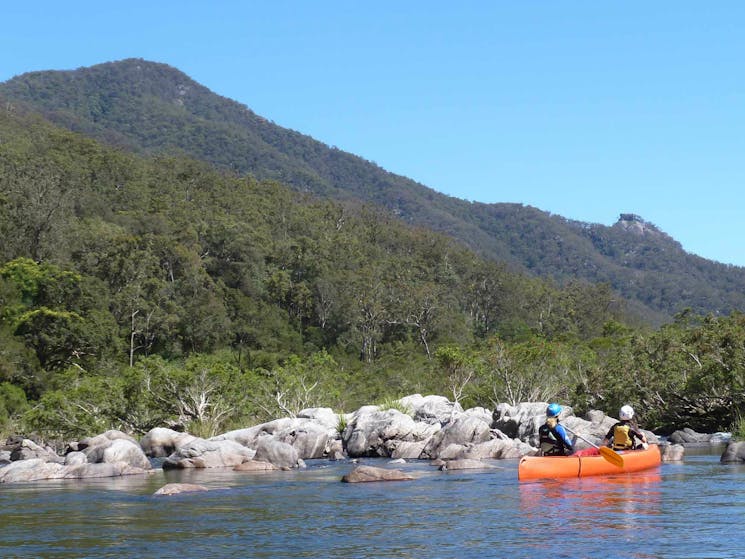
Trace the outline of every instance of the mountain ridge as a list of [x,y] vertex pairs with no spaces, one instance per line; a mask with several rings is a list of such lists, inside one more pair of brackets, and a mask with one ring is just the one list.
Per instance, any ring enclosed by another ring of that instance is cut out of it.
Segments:
[[745,269],[708,260],[685,252],[677,241],[634,214],[624,214],[611,226],[575,221],[522,204],[468,202],[442,194],[411,179],[390,172],[360,157],[330,146],[301,133],[277,125],[236,101],[220,96],[169,65],[138,59],[127,59],[74,70],[29,72],[0,84],[0,96],[10,103],[20,103],[56,123],[114,145],[142,153],[182,152],[230,172],[279,181],[298,190],[341,201],[358,201],[379,206],[406,222],[448,234],[485,257],[504,262],[514,269],[563,281],[574,278],[609,284],[625,297],[637,301],[655,323],[687,308],[703,313],[724,314],[745,306]]

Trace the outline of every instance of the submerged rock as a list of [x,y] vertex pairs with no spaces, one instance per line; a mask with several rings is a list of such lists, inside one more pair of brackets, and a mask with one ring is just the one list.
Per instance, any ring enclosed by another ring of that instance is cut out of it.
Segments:
[[480,460],[468,459],[458,459],[454,460],[447,460],[438,468],[443,471],[450,470],[482,469],[495,469],[496,467]]
[[342,482],[353,483],[383,481],[404,481],[413,480],[414,477],[399,470],[382,468],[362,465],[355,468],[349,473],[342,477]]
[[685,453],[685,449],[683,445],[679,444],[672,444],[660,446],[661,458],[663,462],[667,462],[682,461]]
[[201,492],[210,490],[205,486],[196,484],[182,483],[169,483],[157,490],[153,495],[162,496],[170,496],[184,493],[195,492]]

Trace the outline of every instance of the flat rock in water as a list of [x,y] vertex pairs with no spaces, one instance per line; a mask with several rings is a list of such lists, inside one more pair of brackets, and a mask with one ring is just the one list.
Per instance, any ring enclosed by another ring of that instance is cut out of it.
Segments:
[[412,480],[415,478],[399,470],[374,467],[370,466],[358,466],[348,474],[342,477],[342,482],[353,483],[383,481],[401,481]]
[[479,460],[471,459],[459,459],[455,460],[448,460],[439,468],[442,470],[453,470],[476,469],[495,469],[496,467]]
[[170,483],[165,485],[155,492],[154,495],[164,496],[168,496],[191,492],[209,491],[207,487],[201,485],[184,483]]
[[275,471],[280,469],[280,468],[268,462],[257,460],[249,460],[238,465],[233,468],[234,471],[241,471],[245,472],[258,471]]

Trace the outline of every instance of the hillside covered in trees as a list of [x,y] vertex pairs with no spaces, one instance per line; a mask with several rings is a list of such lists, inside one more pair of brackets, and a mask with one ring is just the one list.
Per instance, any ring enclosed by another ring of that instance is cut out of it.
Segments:
[[[48,439],[78,436],[115,428],[138,434],[163,424],[204,436],[315,406],[330,406],[339,412],[417,392],[447,395],[467,406],[493,407],[500,402],[556,400],[573,405],[578,413],[596,407],[612,412],[623,402],[635,405],[645,426],[662,431],[685,426],[708,430],[731,427],[745,406],[745,318],[739,313],[703,316],[687,310],[659,330],[632,326],[626,305],[608,283],[592,283],[567,274],[563,282],[542,279],[468,249],[449,236],[405,222],[377,206],[347,197],[342,203],[265,178],[258,178],[181,155],[142,155],[61,128],[23,108],[7,107],[0,114],[0,385],[0,433],[24,432]],[[648,237],[667,247],[673,241],[635,216],[626,216],[613,229],[621,238]],[[604,251],[626,250],[589,225],[581,235]]]
[[480,255],[514,269],[562,281],[576,279],[609,284],[652,323],[660,324],[688,307],[699,313],[722,315],[745,306],[745,270],[687,254],[678,243],[640,218],[622,219],[612,227],[576,222],[520,204],[481,204],[450,198],[404,177],[387,172],[369,161],[326,145],[300,133],[277,126],[238,103],[215,94],[172,67],[135,58],[71,71],[33,72],[0,84],[0,96],[13,111],[37,110],[57,124],[141,154],[183,153],[224,170],[265,180],[275,180],[303,192],[338,201],[354,201],[373,204],[405,222],[447,234]]
[[[475,255],[438,233],[412,228],[365,206],[350,208],[295,192],[277,183],[229,175],[184,158],[143,159],[52,126],[41,119],[4,113],[0,118],[0,232],[4,240],[0,252],[0,302],[3,320],[0,374],[32,400],[48,397],[51,388],[68,389],[82,382],[121,382],[120,367],[158,368],[193,355],[221,354],[236,371],[260,371],[254,379],[278,407],[287,406],[273,377],[295,357],[335,360],[339,365],[324,392],[339,405],[383,397],[389,385],[410,392],[443,389],[443,381],[430,375],[437,347],[449,344],[468,345],[494,334],[517,341],[537,334],[552,340],[598,336],[608,321],[621,318],[623,310],[608,287],[575,282],[563,287],[515,273]],[[127,418],[126,422],[143,430],[153,419]],[[48,410],[76,415],[59,402]],[[244,406],[245,413],[261,415],[261,407]],[[351,377],[341,383],[342,370]],[[181,419],[194,418],[182,410]]]

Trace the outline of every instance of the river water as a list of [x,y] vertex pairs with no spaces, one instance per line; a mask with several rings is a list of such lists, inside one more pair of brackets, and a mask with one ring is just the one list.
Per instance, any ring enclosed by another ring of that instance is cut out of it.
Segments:
[[[387,460],[364,460],[360,463],[404,470],[417,478],[413,481],[348,484],[339,481],[355,465],[311,460],[307,469],[292,472],[248,473],[209,470],[170,472],[103,480],[39,482],[0,486],[0,558],[152,557],[157,558],[485,558],[489,557],[654,558],[745,558],[745,466],[719,464],[720,453],[705,452],[648,472],[611,477],[531,482],[517,482],[517,461],[494,461],[490,470],[442,472],[426,463],[388,465]],[[168,481],[206,484],[212,491],[157,498],[152,494]]]

